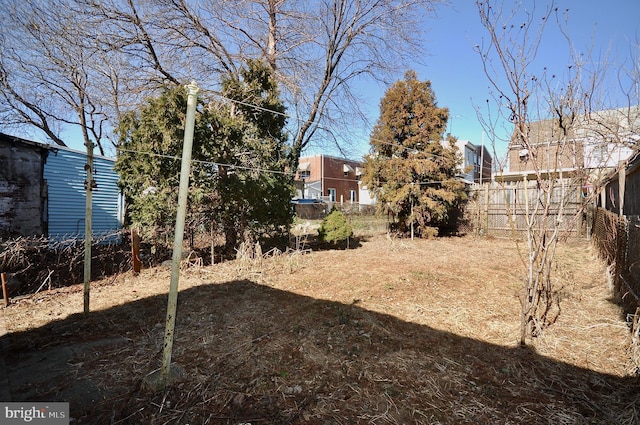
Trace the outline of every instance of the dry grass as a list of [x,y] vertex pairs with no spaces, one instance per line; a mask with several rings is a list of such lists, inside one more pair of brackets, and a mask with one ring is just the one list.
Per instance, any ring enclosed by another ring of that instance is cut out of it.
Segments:
[[[36,382],[39,398],[50,400],[68,393],[78,376],[95,386],[93,403],[76,390],[69,399],[76,423],[165,424],[465,424],[557,424],[639,424],[640,384],[629,372],[628,331],[617,306],[610,302],[603,267],[586,241],[561,246],[556,277],[562,298],[560,319],[528,348],[517,347],[523,264],[511,241],[464,238],[408,241],[376,236],[355,249],[272,255],[255,259],[243,254],[237,260],[209,267],[187,267],[182,272],[174,361],[186,370],[186,378],[165,391],[150,394],[141,389],[142,377],[159,367],[170,270],[159,268],[145,270],[138,276],[126,274],[93,284],[91,316],[81,317],[82,293],[79,286],[45,292],[21,300],[2,312],[10,337],[7,367],[23,365],[26,351],[77,347],[58,378]],[[27,391],[14,390],[14,399]]]

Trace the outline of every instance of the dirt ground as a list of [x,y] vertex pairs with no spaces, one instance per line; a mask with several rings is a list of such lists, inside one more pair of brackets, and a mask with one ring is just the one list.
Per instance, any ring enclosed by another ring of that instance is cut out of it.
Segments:
[[575,424],[640,424],[640,380],[632,374],[628,352],[629,332],[618,307],[611,302],[603,266],[587,241],[562,244],[555,276],[561,299],[559,320],[526,348],[518,348],[520,295],[526,268],[513,241],[467,237],[410,241],[379,235],[364,238],[350,250],[324,250],[237,260],[206,267],[186,266],[182,269],[173,360],[185,374],[168,389],[152,392],[142,385],[145,376],[160,368],[170,270],[162,267],[144,270],[137,276],[127,272],[92,284],[90,316],[82,316],[82,285],[42,292],[16,301],[1,313],[8,334],[1,338],[12,400],[69,401],[74,424]]

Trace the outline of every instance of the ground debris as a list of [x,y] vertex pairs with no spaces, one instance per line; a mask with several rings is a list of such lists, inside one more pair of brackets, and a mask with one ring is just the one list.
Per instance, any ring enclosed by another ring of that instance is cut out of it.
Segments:
[[296,257],[293,269],[286,253],[261,258],[259,282],[254,264],[227,262],[207,267],[188,267],[182,270],[173,358],[184,370],[185,376],[169,388],[151,393],[143,388],[143,377],[160,366],[169,271],[161,268],[144,270],[137,276],[125,273],[112,280],[92,284],[92,314],[83,317],[81,287],[41,292],[2,310],[9,335],[5,358],[9,370],[21,370],[29,380],[30,352],[59,349],[66,357],[40,381],[35,392],[10,379],[12,398],[70,401],[76,424],[377,424],[450,424],[549,423],[577,424],[634,423],[640,401],[640,386],[636,377],[628,374],[627,327],[619,318],[620,309],[609,302],[606,282],[596,282],[600,265],[585,241],[559,247],[559,275],[563,280],[562,316],[529,347],[517,347],[519,297],[524,270],[519,270],[518,255],[510,241],[463,238],[403,241],[404,249],[389,249],[392,242],[382,236],[363,241],[357,249],[317,251]]

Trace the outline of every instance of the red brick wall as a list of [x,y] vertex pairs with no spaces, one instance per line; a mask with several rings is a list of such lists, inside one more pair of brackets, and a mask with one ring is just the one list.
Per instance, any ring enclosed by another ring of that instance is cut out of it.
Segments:
[[[304,179],[307,184],[323,180],[323,191],[322,196],[329,196],[329,189],[336,189],[336,202],[340,202],[341,196],[344,203],[350,202],[350,190],[355,191],[355,202],[359,202],[358,195],[358,186],[356,172],[356,168],[361,166],[360,162],[353,161],[321,155],[300,158],[300,164],[310,163],[310,176]],[[354,170],[346,173],[344,171],[344,164],[348,164]],[[295,179],[300,181],[300,171],[297,171]]]
[[[336,189],[336,202],[344,201],[348,203],[350,200],[350,191],[355,190],[355,202],[358,202],[358,185],[356,177],[356,167],[361,166],[358,162],[330,157],[324,157],[324,196],[329,196],[329,189],[332,188]],[[346,173],[344,171],[344,164],[350,165],[353,170]]]

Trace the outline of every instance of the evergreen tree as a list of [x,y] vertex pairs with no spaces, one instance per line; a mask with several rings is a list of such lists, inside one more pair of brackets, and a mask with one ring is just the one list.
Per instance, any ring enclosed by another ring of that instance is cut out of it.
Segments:
[[[293,216],[290,200],[292,193],[292,178],[286,173],[287,161],[287,135],[283,129],[286,123],[283,106],[270,70],[261,61],[250,61],[237,78],[228,78],[222,81],[222,99],[208,102],[199,100],[196,116],[187,220],[194,227],[206,225],[224,229],[226,246],[230,250],[246,239],[273,237],[285,235]],[[132,224],[143,229],[146,236],[158,234],[157,229],[172,228],[175,220],[187,95],[184,88],[164,89],[158,98],[150,99],[141,110],[123,115],[119,128],[119,153],[115,168],[120,173],[120,184],[128,200],[128,215]]]
[[397,82],[388,89],[380,103],[380,116],[370,136],[371,153],[366,156],[363,168],[363,184],[376,196],[379,213],[392,215],[400,233],[414,232],[418,236],[432,236],[449,223],[453,212],[464,195],[464,184],[455,178],[458,161],[455,138],[449,136],[445,142],[444,135],[449,113],[447,108],[439,108],[429,81],[418,81],[415,71],[407,71],[405,79]]
[[321,225],[318,231],[319,240],[324,242],[335,243],[349,240],[353,235],[353,231],[344,213],[334,208],[322,221]]
[[[183,86],[175,88],[165,88],[157,98],[149,99],[146,105],[138,111],[123,114],[119,123],[119,148],[115,168],[120,177],[119,184],[127,200],[127,219],[130,225],[141,229],[144,237],[153,239],[157,236],[170,238],[172,234],[165,232],[175,225],[182,150],[183,145],[187,95]],[[213,167],[195,161],[192,165],[188,203],[189,217],[193,217],[194,212],[202,209],[203,194],[211,191],[212,181],[207,178],[211,173]],[[204,145],[212,142],[208,116],[200,111],[196,115],[192,159],[197,160],[206,160]],[[202,101],[197,108],[202,109]]]
[[211,111],[217,122],[213,129],[216,142],[216,155],[222,165],[218,169],[218,188],[219,200],[215,213],[225,230],[227,248],[234,248],[239,242],[268,237],[282,237],[287,233],[293,217],[293,209],[290,203],[293,192],[292,177],[285,172],[289,165],[286,147],[287,135],[284,130],[286,122],[285,111],[271,70],[260,61],[250,60],[241,72],[239,79],[227,78],[222,85],[224,97],[237,101],[226,103]]

